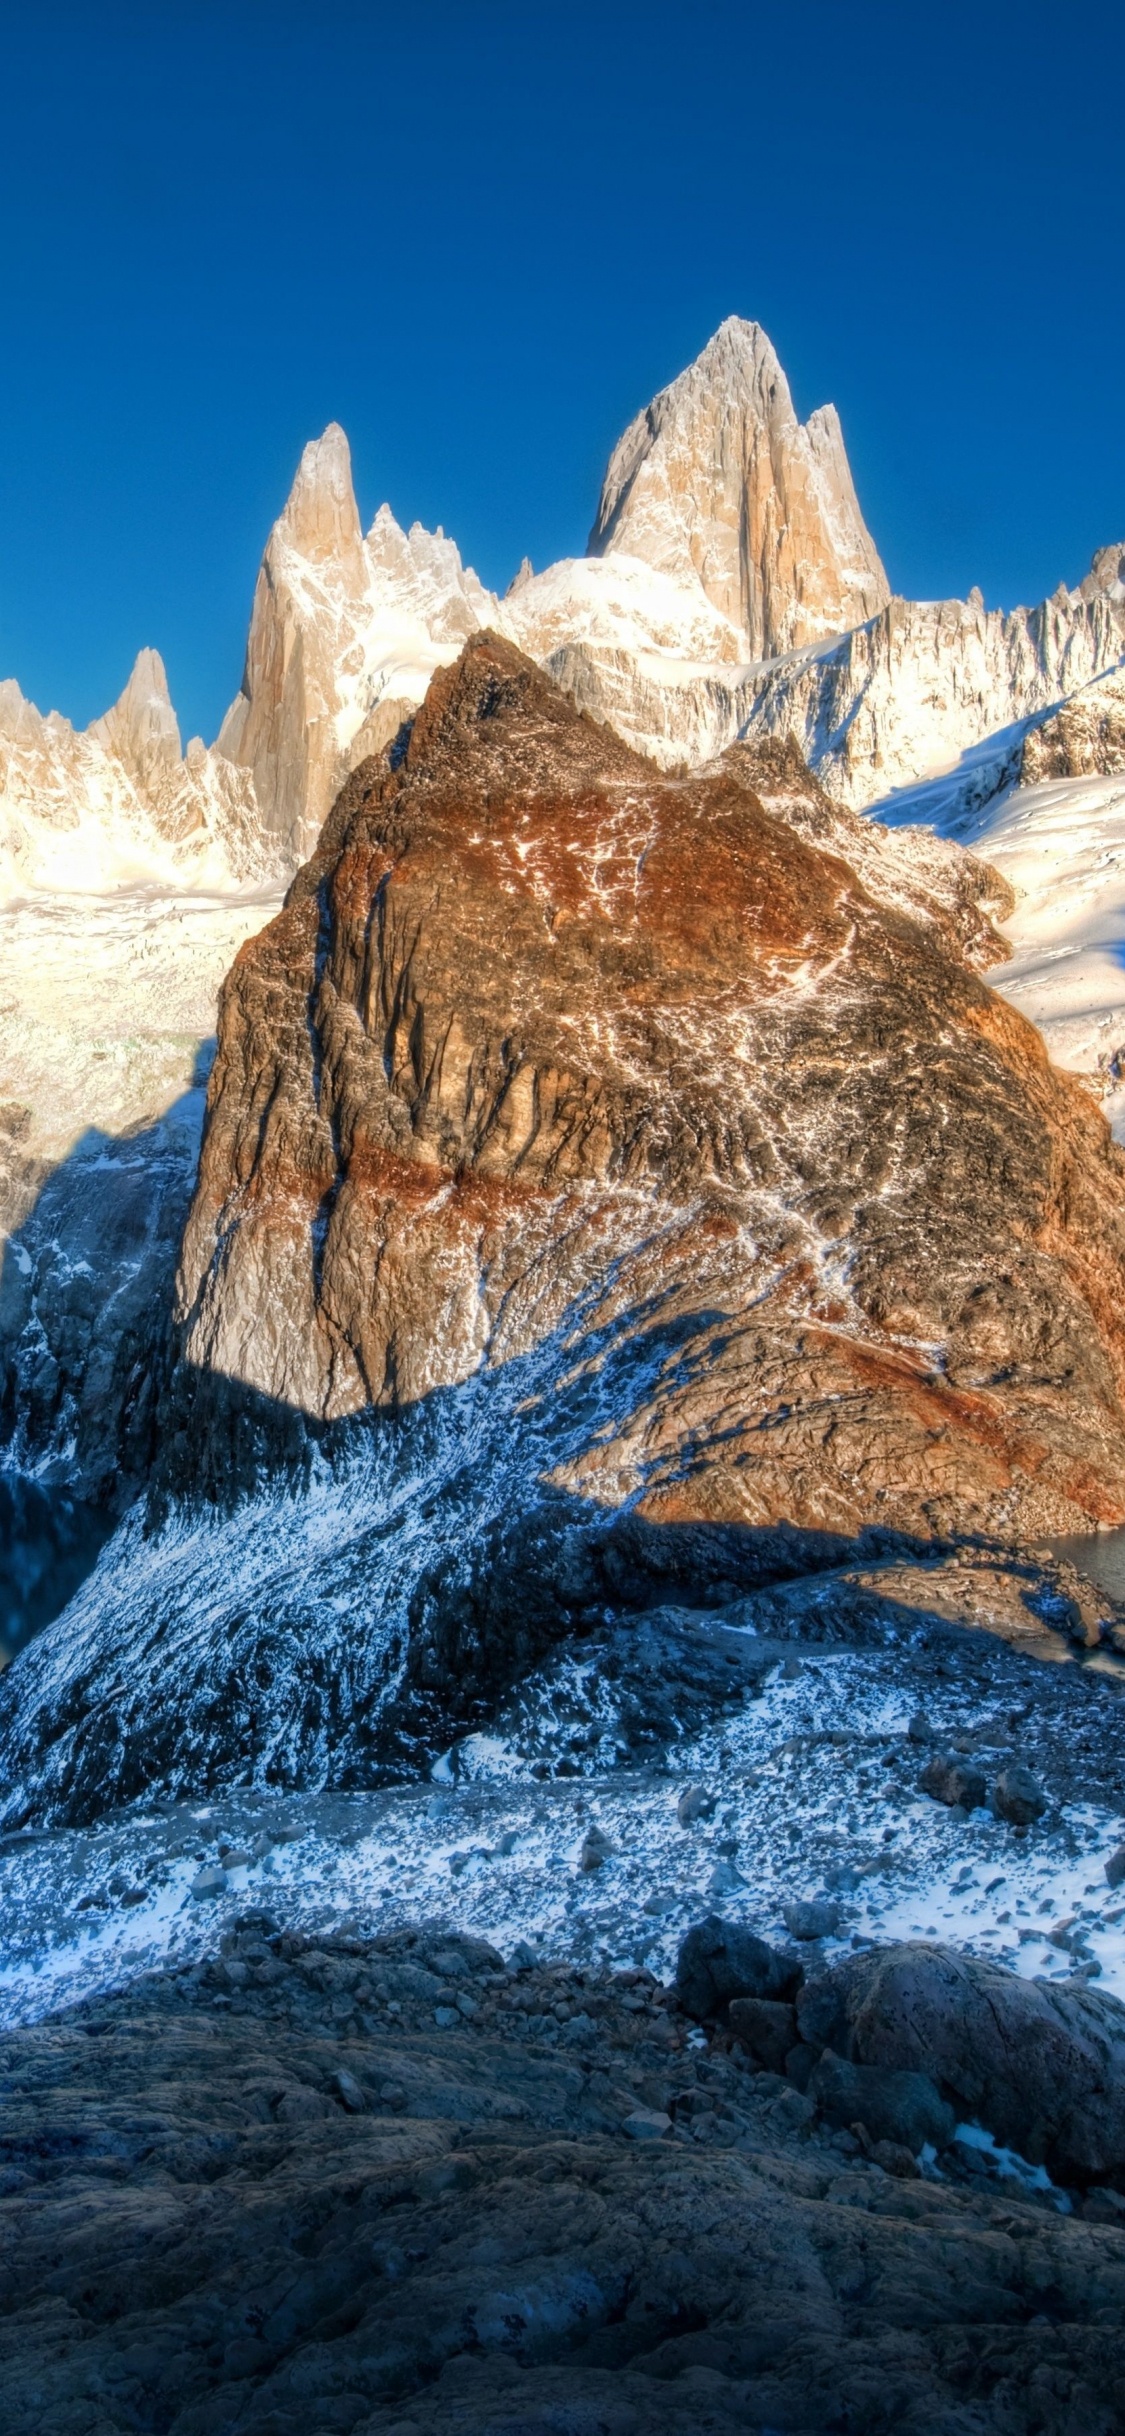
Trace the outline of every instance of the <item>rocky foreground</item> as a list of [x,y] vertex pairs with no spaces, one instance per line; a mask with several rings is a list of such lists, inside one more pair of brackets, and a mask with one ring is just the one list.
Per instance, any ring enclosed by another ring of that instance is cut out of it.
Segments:
[[[866,1953],[803,1983],[795,1956],[710,1920],[686,1939],[674,1989],[643,1972],[539,1965],[519,1946],[507,1963],[485,1941],[420,1927],[377,1939],[300,1937],[262,1913],[243,1916],[211,1962],[153,1978],[7,2039],[3,2055],[1,2355],[9,2436],[324,2436],[338,2430],[382,2436],[611,2436],[751,2429],[1111,2434],[1125,2412],[1125,2198],[1072,2157],[1069,2190],[1003,2157],[986,2131],[954,2137],[965,2099],[957,2033],[1003,1981],[1013,2012],[1051,2011],[1056,2045],[1010,2057],[993,2037],[976,2109],[1073,2101],[1079,2047],[1119,2074],[1086,2111],[1089,2136],[1122,2143],[1125,2008],[1091,1990],[1046,1993],[996,1969],[910,1946]],[[923,2006],[943,2089],[918,2072],[854,2062],[877,2042],[898,2057]],[[762,2065],[761,2021],[791,2011],[802,2032],[787,2070]],[[729,1998],[772,1977],[774,1999]]]

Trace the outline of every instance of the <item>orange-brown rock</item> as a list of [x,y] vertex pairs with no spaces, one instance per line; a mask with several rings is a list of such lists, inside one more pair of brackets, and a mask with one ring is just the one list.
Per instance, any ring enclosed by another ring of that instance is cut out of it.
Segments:
[[[369,761],[349,781],[282,914],[241,952],[225,987],[200,1174],[182,1262],[180,1388],[196,1419],[181,1441],[196,1459],[217,1404],[212,1382],[320,1423],[375,1407],[397,1409],[538,1348],[545,1382],[589,1374],[589,1443],[554,1478],[602,1507],[634,1496],[652,1519],[1026,1532],[1125,1518],[1125,1162],[1084,1088],[1050,1068],[1037,1035],[960,961],[949,932],[877,898],[847,862],[766,809],[735,765],[682,779],[661,774],[577,711],[513,646],[483,632],[433,681],[399,766]],[[660,1348],[627,1410],[600,1391],[607,1350],[624,1338]]]

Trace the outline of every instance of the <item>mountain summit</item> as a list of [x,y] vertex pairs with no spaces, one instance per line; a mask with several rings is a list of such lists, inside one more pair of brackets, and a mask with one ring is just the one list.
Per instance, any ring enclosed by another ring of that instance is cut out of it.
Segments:
[[826,404],[800,424],[777,353],[760,325],[733,317],[726,319],[697,359],[634,419],[611,456],[588,549],[591,555],[623,551],[673,575],[697,578],[711,603],[746,633],[750,658],[765,659],[857,626],[886,605],[891,589],[858,504],[836,408]]

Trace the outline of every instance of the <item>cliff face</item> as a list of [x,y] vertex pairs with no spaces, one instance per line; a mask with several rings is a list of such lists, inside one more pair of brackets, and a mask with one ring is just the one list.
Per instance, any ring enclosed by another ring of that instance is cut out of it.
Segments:
[[[556,1485],[608,1506],[632,1495],[657,1519],[1033,1530],[1125,1516],[1125,1168],[1086,1092],[1050,1070],[1036,1035],[967,971],[942,931],[877,900],[845,860],[765,809],[737,764],[671,780],[584,718],[514,647],[484,632],[434,679],[399,768],[371,761],[351,779],[282,914],[240,953],[224,991],[199,1181],[184,1246],[179,1305],[188,1462],[198,1459],[220,1388],[323,1422],[375,1407],[394,1410],[551,1345],[560,1381],[589,1371],[589,1438],[553,1477]],[[598,1399],[605,1330],[657,1331],[685,1348],[609,1423]]]
[[744,632],[749,659],[762,660],[853,627],[881,609],[890,597],[886,576],[859,509],[836,409],[825,405],[800,425],[777,354],[759,325],[732,317],[723,323],[698,359],[633,420],[611,457],[589,546],[592,555],[620,550],[678,577],[695,577],[716,609]]

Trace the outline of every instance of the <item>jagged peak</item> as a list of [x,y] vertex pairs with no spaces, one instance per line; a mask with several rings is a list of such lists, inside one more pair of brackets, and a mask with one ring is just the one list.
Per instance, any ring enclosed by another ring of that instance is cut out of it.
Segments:
[[306,443],[284,510],[275,530],[300,555],[315,563],[333,562],[358,573],[362,568],[362,529],[353,485],[349,442],[340,424],[331,422],[319,438]]
[[165,667],[159,651],[145,646],[138,652],[125,687],[109,710],[91,724],[86,733],[116,755],[142,785],[151,778],[154,763],[178,763],[181,757],[180,733],[169,690]]
[[696,358],[634,418],[611,455],[588,548],[591,557],[622,551],[681,579],[696,580],[713,606],[745,635],[748,659],[767,658],[850,629],[885,605],[891,588],[860,512],[836,408],[824,404],[801,425],[775,348],[761,324],[729,315]]

